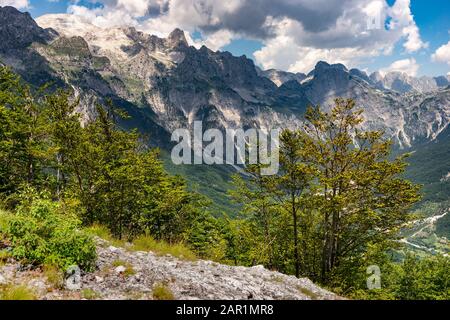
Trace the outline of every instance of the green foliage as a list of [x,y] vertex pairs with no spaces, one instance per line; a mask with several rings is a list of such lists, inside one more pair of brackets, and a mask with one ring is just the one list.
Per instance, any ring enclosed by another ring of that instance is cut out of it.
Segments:
[[131,248],[132,250],[141,251],[151,251],[158,255],[164,255],[169,254],[173,256],[181,259],[190,260],[196,260],[196,255],[187,247],[182,243],[176,243],[170,244],[164,241],[158,241],[147,235],[148,236],[142,235],[133,240]]
[[[125,236],[129,241],[141,234],[148,232],[157,239],[172,242],[182,240],[183,234],[197,214],[206,208],[207,203],[193,193],[188,192],[185,181],[178,177],[170,177],[164,170],[157,150],[152,150],[145,147],[136,132],[126,132],[117,127],[117,118],[126,116],[110,104],[105,107],[97,104],[97,117],[82,129],[78,119],[71,116],[74,107],[67,104],[67,97],[59,96],[50,101],[54,104],[52,115],[55,120],[55,142],[60,146],[58,150],[58,168],[57,175],[59,183],[56,191],[63,197],[74,197],[79,200],[80,211],[83,222],[88,225],[98,223],[107,226],[115,238],[121,239]],[[61,116],[60,109],[66,110]],[[65,190],[64,195],[58,190]]]
[[[246,172],[251,176],[248,180],[236,179],[234,196],[244,207],[245,222],[240,229],[240,237],[247,239],[243,242],[251,248],[256,246],[263,255],[259,257],[250,249],[247,259],[251,257],[252,263],[261,263],[287,273],[306,276],[328,285],[341,285],[345,288],[351,286],[354,273],[358,272],[370,247],[375,246],[383,251],[396,246],[398,231],[413,217],[407,213],[411,205],[419,199],[418,187],[401,177],[406,165],[402,156],[389,161],[391,141],[384,141],[382,132],[360,130],[359,126],[363,121],[360,110],[356,112],[353,100],[336,99],[334,108],[329,112],[324,112],[319,107],[307,109],[304,130],[293,131],[285,130],[280,137],[280,170],[277,176],[267,177],[260,176],[258,166],[249,167]],[[335,279],[339,279],[342,283],[336,284]]]
[[[280,256],[280,252],[285,252],[286,246],[281,250],[277,250],[277,245],[286,241],[281,241],[282,238],[287,239],[291,236],[279,228],[283,221],[288,224],[286,218],[279,209],[275,200],[271,187],[273,182],[271,178],[261,175],[261,171],[259,166],[248,166],[247,171],[252,175],[246,181],[239,175],[232,176],[236,189],[230,191],[231,197],[237,202],[242,204],[243,208],[238,220],[231,224],[230,235],[228,239],[235,243],[230,243],[231,247],[242,252],[234,252],[236,256],[232,259],[248,265],[263,264],[270,268],[282,269],[281,263],[285,260],[286,256]],[[245,262],[241,259],[246,256]]]
[[185,242],[200,258],[213,260],[216,261],[222,261],[226,260],[227,243],[224,237],[226,224],[223,220],[212,217],[207,211],[199,214],[186,230],[185,237]]
[[113,238],[131,240],[142,234],[148,234],[157,240],[172,243],[188,242],[187,235],[193,235],[191,225],[206,215],[210,203],[196,193],[189,191],[185,181],[178,176],[171,176],[166,173],[159,158],[159,151],[147,147],[143,138],[135,131],[124,131],[117,124],[128,116],[109,102],[95,105],[95,118],[81,125],[81,116],[77,113],[78,100],[73,100],[71,92],[58,91],[47,95],[44,90],[36,92],[21,83],[20,79],[5,68],[0,68],[0,178],[0,194],[9,209],[14,210],[22,199],[17,198],[21,190],[31,187],[38,191],[44,191],[53,199],[77,212],[77,216],[86,227],[95,224],[107,226]]
[[443,257],[431,257],[423,259],[418,259],[413,256],[407,256],[403,264],[403,273],[399,283],[396,295],[397,299],[422,300],[446,300],[450,299],[450,276],[448,272],[450,269],[450,259]]
[[[402,263],[393,263],[385,254],[378,256],[377,262],[381,271],[381,289],[368,290],[366,286],[366,279],[362,276],[358,279],[354,281],[352,289],[347,293],[352,299],[411,300],[448,300],[450,297],[450,276],[448,272],[450,265],[450,258],[441,256],[431,256],[420,258],[412,254],[408,254]],[[364,275],[364,270],[360,270],[362,275]]]
[[436,203],[448,201],[450,194],[450,179],[446,179],[446,175],[448,174],[450,165],[450,129],[446,128],[436,139],[426,143],[422,143],[408,151],[411,152],[411,156],[406,160],[409,164],[409,166],[405,173],[405,177],[417,183],[423,184],[423,202],[427,201]]
[[38,94],[33,95],[28,87],[23,85],[18,77],[6,68],[0,66],[0,193],[4,196],[10,195],[18,190],[19,186],[25,183],[36,184],[45,184],[47,174],[40,169],[47,163],[52,153],[49,145],[44,142],[48,135],[46,123],[44,117],[41,117],[43,107]]
[[[399,232],[414,216],[407,211],[418,199],[419,187],[405,179],[406,156],[392,158],[390,141],[384,141],[382,132],[359,130],[363,119],[352,100],[337,99],[335,107],[328,113],[318,107],[308,109],[303,130],[284,131],[281,136],[279,174],[269,177],[261,175],[262,164],[249,166],[245,177],[236,176],[233,180],[235,189],[229,193],[237,206],[230,208],[228,198],[220,191],[229,184],[227,170],[198,166],[185,168],[169,166],[171,171],[198,176],[202,172],[203,191],[213,196],[216,208],[230,212],[233,218],[214,218],[209,210],[212,203],[192,190],[184,179],[166,173],[158,150],[147,147],[147,141],[135,131],[125,131],[118,125],[127,115],[109,102],[96,104],[93,117],[82,125],[80,116],[76,111],[79,106],[72,93],[60,91],[48,94],[45,89],[32,90],[8,69],[0,67],[0,201],[11,213],[0,212],[0,241],[12,244],[11,256],[30,263],[63,268],[75,264],[89,271],[95,264],[95,247],[90,235],[94,234],[122,247],[129,241],[132,250],[151,250],[158,254],[168,254],[190,260],[199,257],[228,263],[252,266],[258,264],[289,274],[308,277],[327,285],[343,295],[365,298],[402,299],[448,299],[448,258],[419,259],[407,256],[403,264],[394,264],[386,254],[397,247]],[[372,264],[380,265],[383,271],[384,287],[380,290],[365,291],[366,267]],[[173,299],[173,295],[164,283],[154,287],[154,299]],[[448,193],[443,184],[430,185],[425,174],[426,188],[436,188],[439,197]],[[48,267],[45,272],[50,282],[59,283],[58,273]],[[446,234],[449,215],[439,221],[438,234]],[[435,164],[430,161],[434,181],[447,171],[435,173]],[[415,168],[421,158],[416,152],[411,161]],[[445,148],[431,148],[441,158]],[[238,216],[231,211],[241,208]]]
[[164,166],[169,173],[173,175],[177,175],[185,177],[188,183],[189,189],[204,195],[212,201],[210,207],[213,213],[222,213],[227,214],[234,218],[235,217],[235,213],[239,211],[239,205],[233,202],[226,192],[233,187],[230,177],[235,173],[235,169],[231,166],[215,165],[204,165],[206,164],[191,166],[177,165],[173,164],[169,153],[165,150],[161,150],[161,156]]
[[[438,220],[437,224],[436,225],[436,234],[440,236],[445,237],[449,240],[450,240],[450,215],[448,212],[445,216]],[[442,210],[445,205],[446,210],[448,208],[449,202],[444,202],[441,208]]]
[[64,269],[72,265],[76,265],[85,270],[91,270],[95,265],[96,254],[93,240],[87,235],[80,230],[80,222],[74,215],[68,212],[63,212],[61,208],[58,204],[46,199],[35,199],[28,205],[24,205],[20,206],[15,214],[11,214],[9,218],[5,229],[1,230],[12,244],[12,256],[18,260],[22,260],[35,265],[44,264],[54,265]]

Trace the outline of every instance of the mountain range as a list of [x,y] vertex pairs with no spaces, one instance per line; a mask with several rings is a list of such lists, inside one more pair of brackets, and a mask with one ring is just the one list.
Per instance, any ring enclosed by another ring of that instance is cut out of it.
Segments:
[[[189,45],[182,30],[176,29],[166,38],[146,34],[132,27],[106,28],[97,27],[81,16],[65,14],[49,14],[36,19],[11,7],[0,7],[0,63],[9,66],[35,87],[49,82],[55,87],[72,88],[80,101],[80,111],[85,122],[95,116],[93,105],[95,100],[108,98],[128,112],[132,118],[123,125],[136,128],[152,137],[152,142],[165,150],[169,150],[171,132],[177,128],[190,128],[195,120],[202,120],[204,128],[263,128],[284,127],[295,128],[301,126],[303,114],[308,105],[321,105],[326,109],[330,108],[335,97],[353,98],[364,111],[364,128],[381,130],[394,141],[396,153],[412,151],[411,164],[407,176],[416,182],[424,184],[425,200],[437,203],[446,203],[450,198],[450,80],[448,76],[415,78],[399,72],[367,74],[363,71],[321,61],[307,74],[261,69],[245,56],[237,57],[228,52],[213,51],[204,46],[199,48]],[[168,164],[176,172],[186,174],[224,208],[229,204],[223,199],[232,168],[177,168]]]

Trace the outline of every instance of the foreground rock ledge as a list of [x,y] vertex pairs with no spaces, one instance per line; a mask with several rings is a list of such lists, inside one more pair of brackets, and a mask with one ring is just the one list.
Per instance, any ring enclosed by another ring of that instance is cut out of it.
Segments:
[[151,252],[132,251],[112,246],[105,241],[98,239],[97,251],[98,255],[97,269],[94,273],[81,274],[81,290],[58,289],[51,285],[42,272],[35,270],[25,270],[17,263],[8,263],[0,267],[0,280],[5,284],[26,285],[36,293],[39,299],[153,299],[153,288],[157,285],[162,285],[170,291],[175,299],[244,299],[279,300],[283,299],[298,300],[325,299],[340,299],[340,297],[317,286],[306,278],[298,278],[267,270],[263,266],[250,267],[238,267],[224,265],[209,261],[185,261],[168,255],[164,256],[158,256]]

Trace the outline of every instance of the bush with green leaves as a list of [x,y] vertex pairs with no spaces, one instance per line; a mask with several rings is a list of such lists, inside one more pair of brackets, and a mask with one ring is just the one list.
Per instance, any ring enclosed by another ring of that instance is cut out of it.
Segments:
[[96,255],[96,250],[92,237],[80,230],[80,222],[72,213],[64,211],[59,203],[44,199],[36,199],[27,205],[21,205],[14,214],[10,214],[2,232],[11,243],[12,247],[12,256],[16,259],[35,265],[47,264],[48,265],[54,265],[63,269],[75,264],[84,270],[92,270],[95,265]]
[[362,268],[353,273],[353,278],[350,284],[352,285],[349,291],[341,291],[342,288],[350,288],[349,283],[338,285],[339,279],[336,279],[332,286],[334,292],[347,296],[353,299],[376,300],[446,300],[450,299],[450,275],[448,271],[450,268],[450,258],[441,255],[420,257],[409,251],[401,262],[393,262],[392,254],[380,253],[373,252],[373,256],[368,256],[365,261],[367,265],[377,265],[380,269],[381,288],[369,290],[367,287],[367,277],[366,268]]

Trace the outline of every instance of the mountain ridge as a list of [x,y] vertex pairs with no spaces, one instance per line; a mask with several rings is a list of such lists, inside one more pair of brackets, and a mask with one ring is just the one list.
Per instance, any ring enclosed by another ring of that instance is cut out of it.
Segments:
[[[392,139],[398,152],[413,151],[426,145],[433,145],[449,127],[450,117],[450,86],[445,86],[444,76],[439,78],[439,86],[431,91],[410,90],[406,92],[398,92],[374,82],[374,76],[357,69],[349,69],[341,64],[330,64],[321,60],[309,74],[295,74],[277,70],[262,71],[246,56],[236,57],[229,52],[213,51],[204,46],[198,49],[189,45],[182,30],[176,28],[166,39],[147,34],[132,28],[98,28],[82,17],[64,14],[41,16],[34,22],[30,16],[13,9],[0,8],[0,39],[8,38],[9,42],[22,44],[0,52],[0,60],[17,72],[28,82],[36,86],[51,81],[56,87],[71,88],[80,100],[80,111],[84,122],[95,116],[94,101],[109,98],[133,117],[123,125],[129,128],[137,127],[142,133],[151,135],[153,143],[168,151],[171,145],[170,136],[175,128],[191,128],[195,120],[203,121],[203,129],[214,128],[261,128],[267,130],[274,127],[289,128],[300,128],[306,106],[321,104],[325,110],[329,110],[337,96],[355,99],[357,105],[363,109],[365,118],[364,129],[384,131],[387,137]],[[436,166],[430,176],[442,177],[446,173]],[[415,159],[413,153],[412,160],[418,167],[424,158]],[[21,26],[8,21],[21,21],[29,26]],[[229,174],[225,169],[218,174],[222,177]],[[193,176],[197,176],[199,171],[192,168]],[[440,181],[426,181],[432,184]],[[225,192],[219,196],[226,198]],[[405,78],[406,83],[412,79]]]

